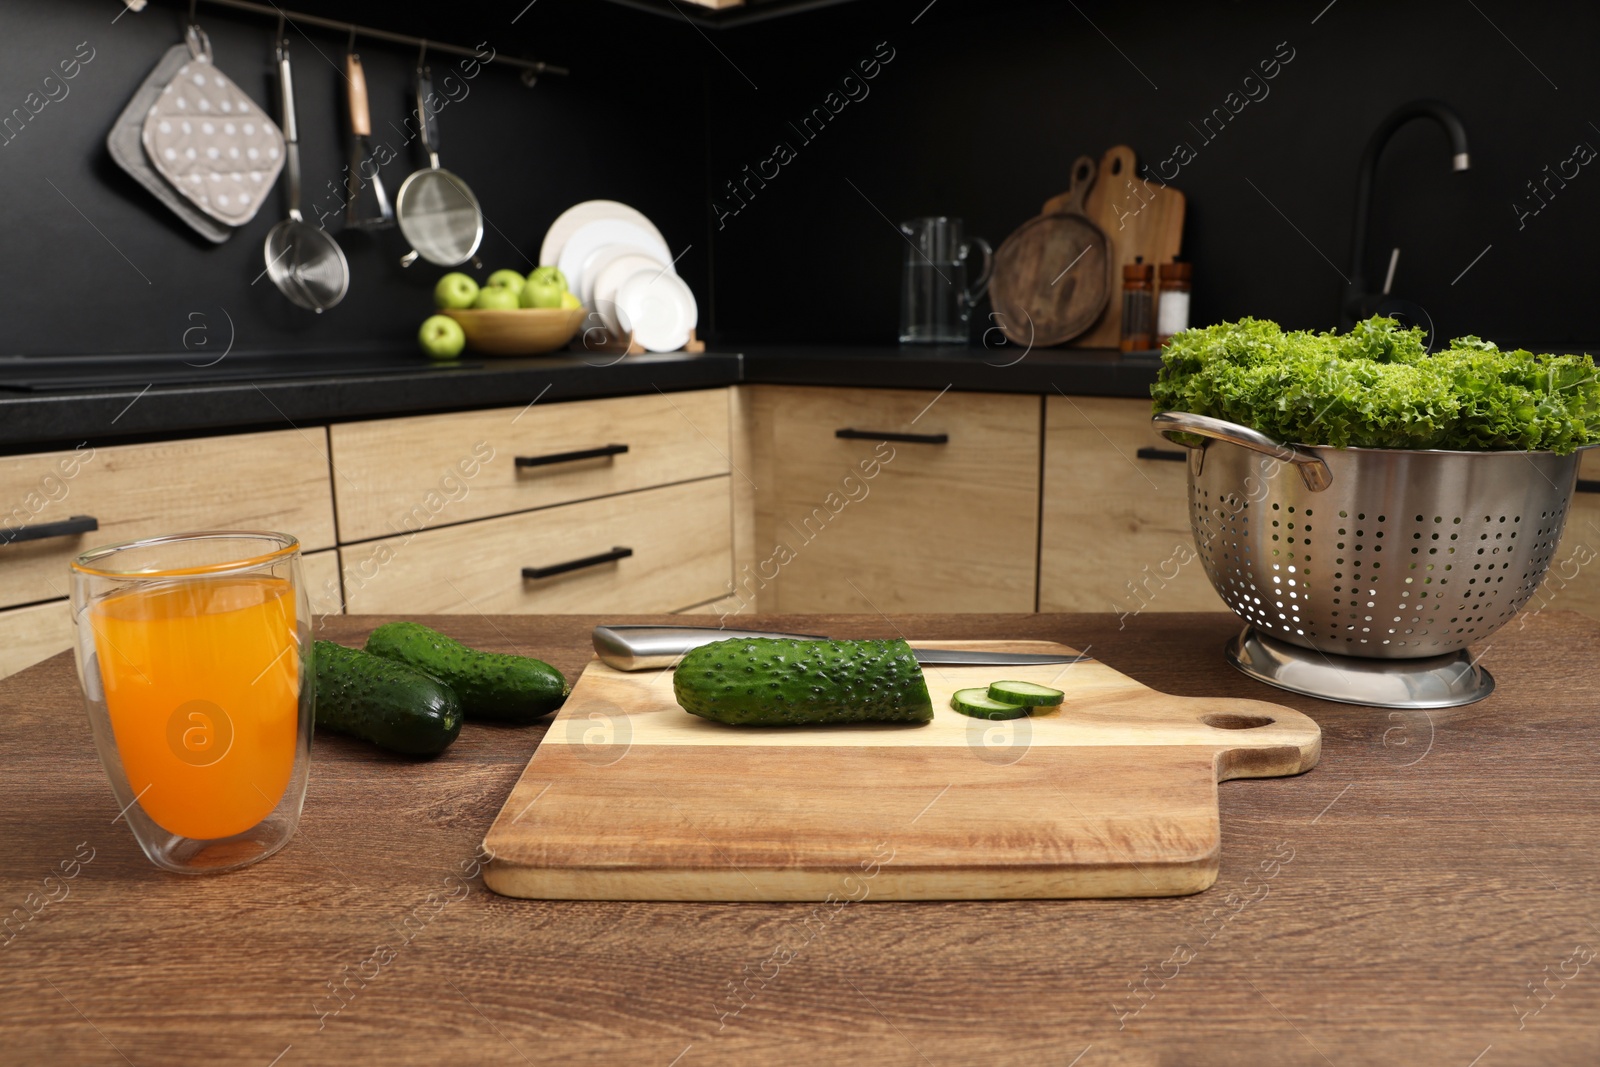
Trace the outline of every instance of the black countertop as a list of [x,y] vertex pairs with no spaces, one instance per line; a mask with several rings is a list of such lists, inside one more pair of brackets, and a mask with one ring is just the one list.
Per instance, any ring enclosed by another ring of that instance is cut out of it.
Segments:
[[410,353],[311,353],[272,355],[234,355],[208,368],[178,356],[0,359],[0,449],[11,452],[228,430],[298,426],[357,419],[755,383],[1145,397],[1159,365],[1153,355],[1065,349],[1014,352],[1008,349],[794,345],[749,347],[738,351],[627,356],[569,353],[529,358],[469,358],[458,364],[436,364]]

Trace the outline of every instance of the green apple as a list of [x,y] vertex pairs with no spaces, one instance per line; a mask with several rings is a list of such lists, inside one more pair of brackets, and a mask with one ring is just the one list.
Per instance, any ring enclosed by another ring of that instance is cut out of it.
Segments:
[[513,310],[518,307],[518,295],[507,288],[496,286],[486,286],[480,289],[473,306],[478,309],[496,309]]
[[436,306],[442,308],[464,309],[472,307],[479,291],[479,285],[467,274],[459,272],[445,274],[436,284],[434,295]]
[[487,280],[486,286],[504,288],[515,294],[520,294],[525,284],[525,279],[520,272],[508,269],[500,269],[490,274]]
[[554,266],[540,266],[530,273],[521,295],[521,306],[537,308],[558,308],[562,306],[561,296],[568,290],[567,280],[561,270]]
[[582,301],[574,294],[569,291],[562,292],[560,307],[563,309],[581,309],[583,306]]
[[464,349],[465,337],[462,327],[451,317],[443,315],[432,315],[423,322],[418,333],[418,341],[424,351],[434,359],[449,360],[457,358]]

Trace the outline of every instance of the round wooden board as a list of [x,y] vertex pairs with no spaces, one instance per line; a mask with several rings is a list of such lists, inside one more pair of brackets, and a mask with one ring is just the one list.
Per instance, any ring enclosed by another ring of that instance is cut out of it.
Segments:
[[1097,173],[1094,160],[1082,156],[1074,163],[1071,189],[1045,204],[1045,212],[1020,226],[998,248],[990,288],[992,302],[1002,331],[1014,344],[1047,346],[1064,343],[1089,329],[1101,315],[1112,295],[1111,257],[1107,235],[1083,213],[1084,201]]
[[990,294],[1002,330],[1012,343],[1047,346],[1065,343],[1091,327],[1106,307],[1111,292],[1110,258],[1103,232],[1081,215],[1063,214],[1037,216],[1009,236],[996,253]]

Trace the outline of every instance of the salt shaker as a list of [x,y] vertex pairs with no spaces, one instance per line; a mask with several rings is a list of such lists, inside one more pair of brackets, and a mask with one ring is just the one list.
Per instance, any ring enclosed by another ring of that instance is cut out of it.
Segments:
[[1175,334],[1189,328],[1192,264],[1185,262],[1162,263],[1159,267],[1159,291],[1157,305],[1156,341],[1158,346],[1165,346]]

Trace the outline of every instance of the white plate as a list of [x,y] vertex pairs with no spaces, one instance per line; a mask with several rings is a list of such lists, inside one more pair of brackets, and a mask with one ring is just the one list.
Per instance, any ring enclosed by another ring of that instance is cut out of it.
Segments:
[[569,289],[580,294],[584,291],[584,266],[591,255],[605,245],[616,244],[636,246],[656,257],[664,264],[671,264],[672,257],[665,243],[655,234],[631,222],[606,219],[587,223],[571,235],[562,248],[557,264],[567,279]]
[[645,215],[628,205],[609,200],[591,200],[574,205],[558,216],[547,232],[540,249],[539,261],[541,265],[558,265],[562,249],[573,233],[590,222],[606,219],[630,222],[645,230],[664,245],[664,239],[658,230]]
[[644,270],[632,274],[619,288],[616,301],[616,313],[621,324],[631,328],[633,336],[646,350],[654,352],[676,351],[686,344],[697,321],[697,308],[694,296],[686,284],[677,275],[656,270]]
[[648,255],[628,254],[612,259],[595,275],[590,300],[585,303],[596,310],[612,334],[619,337],[626,333],[616,309],[617,294],[622,284],[636,273],[664,273],[663,266]]
[[635,245],[612,244],[602,246],[593,252],[581,266],[582,284],[573,290],[586,306],[591,306],[597,279],[608,266],[619,259],[632,256],[642,257],[659,269],[665,268],[667,264],[648,249]]

